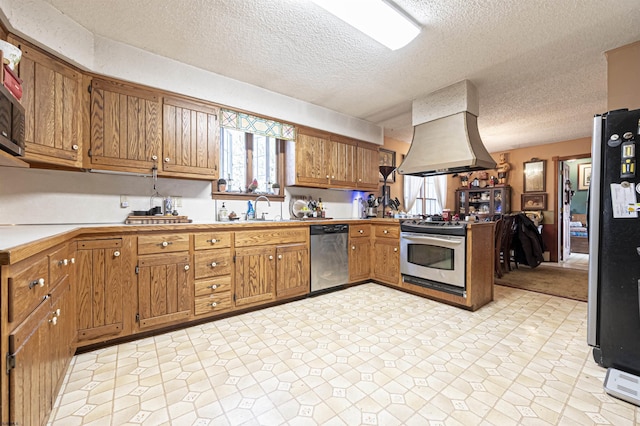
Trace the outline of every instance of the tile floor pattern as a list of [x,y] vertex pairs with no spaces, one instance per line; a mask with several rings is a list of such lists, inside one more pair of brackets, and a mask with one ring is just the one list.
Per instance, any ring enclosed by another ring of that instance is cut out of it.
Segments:
[[602,388],[605,370],[595,364],[586,343],[586,303],[499,286],[495,287],[495,301],[474,313],[374,284],[367,284],[336,292],[75,356],[50,419],[51,425],[163,425],[314,425],[516,425],[588,425],[592,424],[631,425],[640,423],[640,408],[605,395]]

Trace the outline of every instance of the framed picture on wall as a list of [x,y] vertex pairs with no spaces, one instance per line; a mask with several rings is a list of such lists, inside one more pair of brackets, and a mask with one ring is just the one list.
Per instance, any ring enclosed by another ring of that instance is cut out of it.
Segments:
[[591,163],[584,163],[582,164],[578,164],[578,190],[588,190],[590,183],[592,166]]
[[546,160],[532,159],[532,160],[524,163],[523,190],[524,193],[533,192],[545,192],[546,175],[545,170],[545,166]]
[[[389,166],[396,167],[396,152],[381,148],[379,150],[379,166]],[[387,182],[396,182],[396,174],[395,170],[387,177]],[[384,182],[384,176],[380,172],[379,177],[380,182]]]
[[539,193],[537,194],[521,194],[521,210],[546,210],[547,206],[547,193]]

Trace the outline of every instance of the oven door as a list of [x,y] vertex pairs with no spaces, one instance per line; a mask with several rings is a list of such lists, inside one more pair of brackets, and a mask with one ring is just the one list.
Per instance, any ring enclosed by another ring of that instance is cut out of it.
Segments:
[[441,284],[464,290],[466,279],[466,238],[462,236],[441,235],[407,232],[401,232],[401,273],[405,281],[421,285],[437,287]]

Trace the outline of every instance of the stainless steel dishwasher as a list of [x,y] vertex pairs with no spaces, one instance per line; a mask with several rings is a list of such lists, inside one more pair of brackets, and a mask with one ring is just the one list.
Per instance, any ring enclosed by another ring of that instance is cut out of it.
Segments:
[[349,274],[348,261],[348,237],[349,225],[345,224],[333,224],[329,225],[310,225],[311,268],[311,292],[328,289],[348,283]]

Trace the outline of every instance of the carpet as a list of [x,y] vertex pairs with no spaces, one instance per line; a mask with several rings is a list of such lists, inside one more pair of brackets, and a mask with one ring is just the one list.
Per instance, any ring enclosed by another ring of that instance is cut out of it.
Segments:
[[552,295],[586,302],[588,293],[588,272],[583,270],[554,267],[541,265],[533,269],[522,265],[518,268],[504,274],[502,278],[495,278],[495,284],[517,288]]

